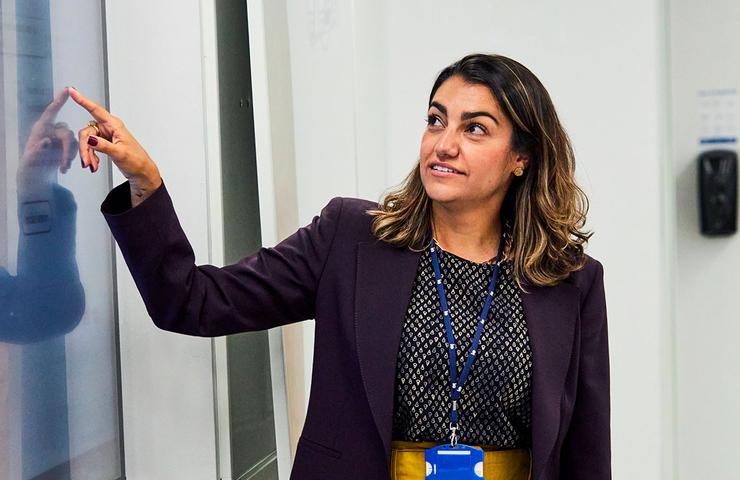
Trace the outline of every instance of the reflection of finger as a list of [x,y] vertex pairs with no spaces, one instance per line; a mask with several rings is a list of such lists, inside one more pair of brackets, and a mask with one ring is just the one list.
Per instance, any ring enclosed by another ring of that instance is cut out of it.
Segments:
[[52,143],[52,140],[48,137],[44,137],[33,145],[31,149],[31,150],[34,154],[39,152],[50,147]]
[[69,167],[72,160],[76,155],[77,143],[74,135],[71,130],[57,130],[56,136],[61,140],[62,148],[62,152],[61,167],[64,173]]
[[77,140],[73,139],[68,148],[68,156],[63,159],[60,168],[61,173],[66,173],[71,167],[71,163],[73,159],[77,156],[77,147],[78,149]]
[[78,145],[77,140],[73,138],[72,142],[70,146],[70,154],[68,158],[66,164],[68,170],[71,166],[71,163],[73,159],[77,156],[77,151]]
[[61,163],[62,165],[66,164],[69,156],[69,151],[72,144],[71,141],[73,139],[70,131],[68,135],[66,132],[57,131],[56,137],[61,140],[62,152]]
[[69,95],[68,89],[64,88],[56,96],[52,102],[48,105],[40,117],[40,121],[44,123],[52,123],[56,117],[59,111],[66,102]]
[[45,137],[26,145],[23,155],[23,162],[29,165],[34,164],[40,160],[39,155],[45,150],[52,146],[52,141],[49,137]]
[[33,125],[27,141],[27,145],[32,145],[38,142],[42,138],[51,135],[53,132],[49,125],[38,119]]
[[106,110],[98,104],[87,98],[75,89],[71,87],[68,87],[69,94],[73,99],[77,103],[88,111],[93,117],[93,118],[99,122],[107,122],[112,119],[112,115]]

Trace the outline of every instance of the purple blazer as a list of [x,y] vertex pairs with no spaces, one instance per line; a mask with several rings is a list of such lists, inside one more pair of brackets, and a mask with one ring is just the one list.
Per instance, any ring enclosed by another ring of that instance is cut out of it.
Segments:
[[[316,319],[313,377],[307,415],[293,465],[291,480],[389,479],[396,360],[403,322],[421,254],[376,240],[371,233],[371,217],[364,212],[378,204],[353,198],[333,198],[315,219],[273,248],[265,248],[229,266],[194,265],[194,253],[181,227],[164,184],[136,208],[131,209],[128,182],[111,190],[101,207],[154,323],[162,329],[191,335],[216,336],[265,329],[309,319]],[[533,287],[522,298],[533,356],[532,425],[533,479],[538,480],[602,480],[611,479],[609,373],[606,311],[602,264],[589,257],[585,267],[554,287]]]

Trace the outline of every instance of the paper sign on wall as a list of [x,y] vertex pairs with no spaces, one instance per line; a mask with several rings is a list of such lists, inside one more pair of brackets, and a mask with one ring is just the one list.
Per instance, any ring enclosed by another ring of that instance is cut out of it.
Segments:
[[697,142],[702,145],[719,145],[736,144],[738,139],[737,122],[737,89],[732,88],[714,89],[701,90],[697,91],[700,123],[700,134]]

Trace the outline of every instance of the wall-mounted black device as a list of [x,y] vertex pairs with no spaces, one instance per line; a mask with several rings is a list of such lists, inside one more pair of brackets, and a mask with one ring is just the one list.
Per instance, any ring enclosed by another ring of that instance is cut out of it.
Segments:
[[709,236],[734,234],[737,230],[738,194],[738,167],[737,152],[729,150],[713,150],[702,153],[698,158],[699,198],[701,222],[701,233]]

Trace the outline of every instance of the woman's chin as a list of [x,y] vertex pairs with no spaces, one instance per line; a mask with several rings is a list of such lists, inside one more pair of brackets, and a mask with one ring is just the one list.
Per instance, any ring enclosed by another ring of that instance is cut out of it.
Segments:
[[431,189],[427,190],[427,194],[430,199],[433,203],[444,204],[451,204],[462,200],[465,198],[458,192],[444,191],[442,192]]

